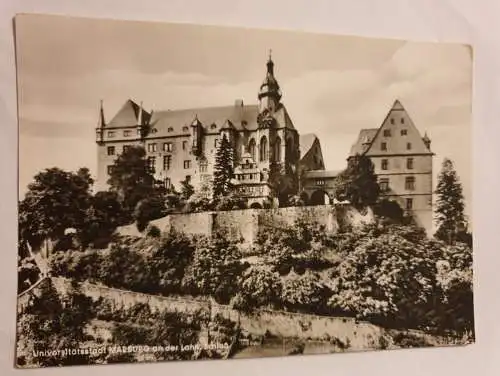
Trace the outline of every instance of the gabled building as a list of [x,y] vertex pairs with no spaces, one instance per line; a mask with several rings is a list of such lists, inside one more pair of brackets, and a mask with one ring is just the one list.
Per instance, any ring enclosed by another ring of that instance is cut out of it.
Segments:
[[[98,156],[97,190],[106,189],[113,163],[119,154],[132,145],[140,145],[145,148],[148,160],[157,180],[161,181],[168,187],[173,185],[180,189],[180,182],[188,177],[196,190],[212,181],[216,151],[224,134],[232,145],[235,171],[235,182],[241,192],[253,206],[257,207],[270,198],[269,172],[272,164],[292,173],[298,173],[300,158],[300,137],[281,99],[283,94],[275,76],[273,60],[269,57],[266,66],[266,75],[257,93],[258,105],[245,105],[241,99],[229,106],[160,111],[146,111],[141,104],[128,100],[110,121],[106,121],[102,104],[100,109],[96,137]],[[301,165],[315,164],[310,169],[324,167],[319,140],[317,140],[304,149],[306,160]]]
[[427,135],[422,136],[400,101],[396,100],[379,128],[362,129],[355,144],[351,148],[350,157],[358,154],[368,156],[373,163],[383,197],[396,201],[407,214],[413,216],[418,224],[430,231],[432,227],[432,196],[433,188],[432,173],[433,153],[431,149],[431,141]]

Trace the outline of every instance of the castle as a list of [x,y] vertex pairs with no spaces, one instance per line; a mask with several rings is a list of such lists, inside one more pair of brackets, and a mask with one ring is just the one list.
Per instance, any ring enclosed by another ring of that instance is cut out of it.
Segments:
[[[248,200],[248,207],[259,208],[273,198],[270,181],[271,165],[279,166],[286,174],[294,174],[301,179],[298,188],[305,203],[311,205],[330,204],[334,196],[334,182],[338,171],[326,171],[319,138],[313,134],[299,134],[282,101],[282,92],[275,75],[274,61],[269,55],[265,77],[258,89],[258,105],[248,105],[239,100],[229,106],[147,112],[141,105],[129,99],[110,121],[106,122],[101,101],[96,137],[98,153],[98,167],[96,190],[107,189],[107,181],[117,155],[131,145],[144,146],[149,164],[157,179],[167,187],[179,187],[181,181],[188,179],[196,190],[211,182],[213,176],[216,152],[223,136],[228,139],[233,149],[234,173],[234,183],[240,194]],[[406,212],[415,214],[422,226],[430,228],[432,221],[432,154],[427,134],[422,138],[400,102],[396,101],[379,128],[363,129],[351,150],[350,157],[360,153],[370,157],[374,164],[383,195],[398,202]]]

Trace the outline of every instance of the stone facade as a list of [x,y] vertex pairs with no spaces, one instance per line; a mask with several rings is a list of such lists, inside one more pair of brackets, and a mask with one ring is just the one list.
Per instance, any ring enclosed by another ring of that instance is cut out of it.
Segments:
[[[282,94],[274,73],[274,63],[269,57],[265,78],[258,91],[258,105],[246,105],[239,99],[232,106],[160,111],[146,111],[141,104],[128,100],[113,118],[107,123],[102,105],[100,110],[96,136],[98,159],[98,170],[96,182],[96,190],[107,190],[107,181],[115,159],[126,148],[133,145],[141,145],[146,151],[148,160],[157,180],[169,187],[173,185],[178,189],[181,182],[188,176],[195,189],[211,182],[214,170],[216,152],[224,135],[229,140],[233,150],[233,162],[237,173],[235,183],[243,194],[250,199],[250,204],[262,205],[265,200],[270,198],[271,192],[268,181],[272,164],[290,173],[298,173],[301,151],[299,134],[281,100]],[[316,137],[316,142],[308,147],[314,148],[314,157],[303,161],[311,169],[323,168],[323,164],[319,142]],[[302,153],[312,154],[302,146]],[[252,170],[242,171],[250,165]]]
[[431,142],[427,134],[422,136],[405,109],[397,99],[379,128],[369,129],[363,129],[360,133],[357,141],[352,147],[350,155],[351,157],[357,154],[367,156],[372,160],[382,193],[382,197],[396,201],[407,214],[412,216],[420,226],[424,227],[428,232],[432,232],[432,195],[433,191],[432,170],[433,153],[430,148]]

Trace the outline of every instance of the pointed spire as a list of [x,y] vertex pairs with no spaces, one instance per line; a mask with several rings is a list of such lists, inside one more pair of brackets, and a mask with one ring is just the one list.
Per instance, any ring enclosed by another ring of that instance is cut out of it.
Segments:
[[274,63],[272,59],[272,51],[270,48],[269,52],[269,56],[267,64],[267,70],[268,74],[273,75],[274,75]]
[[98,127],[101,128],[105,126],[105,122],[103,106],[103,101],[101,98],[100,103],[99,112]]

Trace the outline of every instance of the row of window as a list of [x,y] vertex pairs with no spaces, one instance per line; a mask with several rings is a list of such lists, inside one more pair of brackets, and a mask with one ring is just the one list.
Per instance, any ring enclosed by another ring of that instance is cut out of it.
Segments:
[[[165,142],[167,143],[163,143],[163,151],[168,152],[172,152],[173,150],[173,143],[171,142]],[[158,148],[157,143],[150,143],[148,144],[147,145],[147,151],[150,152],[157,152]],[[116,155],[117,150],[115,146],[108,146],[107,149],[107,155],[110,156]],[[182,150],[187,150],[188,148],[188,141],[182,141]],[[123,148],[124,153],[130,146],[131,145],[124,145]]]
[[259,174],[257,173],[252,173],[248,174],[241,174],[237,175],[237,180],[254,180],[252,179],[258,180],[259,176]]
[[[163,144],[163,151],[168,152],[172,152],[173,150],[173,145],[175,145],[171,142],[166,142],[164,143]],[[150,152],[157,152],[158,148],[157,147],[157,143],[151,143],[147,144],[147,151]],[[189,141],[186,140],[182,141],[182,150],[187,150],[188,148],[188,142]]]
[[[387,147],[387,142],[382,142],[381,145],[381,149],[382,151],[386,151],[388,150]],[[411,150],[412,148],[412,144],[409,142],[407,142],[406,146],[406,150]]]
[[[117,132],[115,130],[111,130],[107,132],[107,137],[109,138],[113,138],[115,137]],[[123,130],[122,135],[123,133],[123,137],[128,137],[132,136],[132,130]],[[140,132],[138,129],[137,134]]]
[[[391,133],[391,129],[384,129],[383,134],[384,137],[391,137],[392,131]],[[407,129],[402,129],[400,132],[401,136],[406,136],[407,134]]]
[[[163,157],[163,170],[170,170],[172,163],[172,157],[171,155],[167,155]],[[148,162],[148,166],[150,170],[154,172],[156,168],[156,157],[148,157],[147,162]],[[184,160],[183,165],[185,170],[186,169],[190,169],[192,165],[191,160]],[[207,168],[207,164],[203,164],[199,166],[201,172],[206,172]],[[107,170],[108,174],[111,174],[113,170],[114,165],[108,165]]]
[[[405,190],[415,190],[416,177],[412,176],[407,176],[409,177],[405,177]],[[379,183],[380,190],[383,192],[386,192],[390,190],[389,179],[390,178],[380,178]]]
[[[414,158],[407,158],[406,161],[406,169],[410,170],[414,169]],[[381,169],[384,170],[388,170],[389,168],[389,159],[382,159],[381,162]]]

